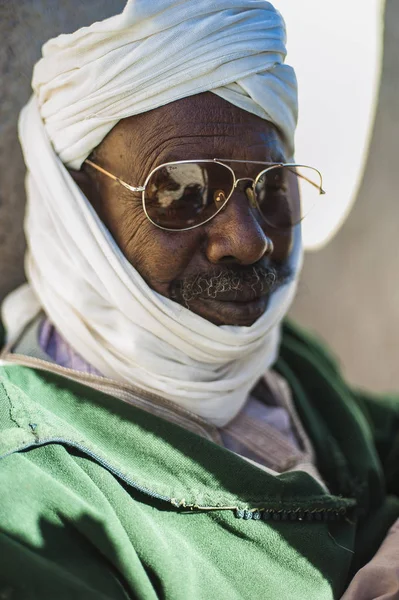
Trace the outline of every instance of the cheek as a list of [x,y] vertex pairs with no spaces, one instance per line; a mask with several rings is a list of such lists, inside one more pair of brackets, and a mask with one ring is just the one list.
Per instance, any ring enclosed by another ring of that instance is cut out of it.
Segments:
[[284,263],[288,258],[291,252],[293,245],[293,230],[280,230],[267,226],[263,226],[263,229],[268,237],[272,240],[274,248],[273,255],[273,260],[279,263]]
[[147,221],[140,232],[134,237],[126,250],[125,255],[146,281],[151,288],[160,293],[167,296],[171,282],[182,277],[193,259],[200,251],[200,243],[196,236],[179,233],[165,232],[153,226]]
[[201,242],[198,231],[176,233],[164,231],[154,226],[146,217],[141,207],[125,208],[123,218],[119,222],[112,233],[123,253],[129,261],[141,275],[149,286],[163,295],[168,295],[169,284],[177,278],[180,278],[193,258],[200,250]]
[[143,210],[141,202],[123,193],[117,196],[113,193],[103,195],[102,209],[100,216],[128,261],[132,264],[151,288],[168,297],[169,286],[172,281],[181,277],[192,260],[196,260],[201,252],[201,236],[198,229],[190,231],[178,233],[164,231],[154,226],[147,218]]

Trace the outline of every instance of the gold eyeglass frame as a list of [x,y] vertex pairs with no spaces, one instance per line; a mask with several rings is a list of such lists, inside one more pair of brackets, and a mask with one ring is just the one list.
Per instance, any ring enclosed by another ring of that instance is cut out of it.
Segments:
[[[312,169],[320,178],[320,186],[302,175],[299,176],[304,179],[319,190],[320,195],[327,194],[323,188],[323,179],[320,171],[316,168],[301,164],[293,163],[276,163],[257,161],[213,158],[214,159],[185,160],[167,162],[156,167],[150,172],[145,181],[143,186],[132,186],[87,158],[84,162],[90,166],[118,183],[131,192],[137,193],[142,192],[142,204],[143,210],[148,220],[155,226],[160,229],[173,232],[180,231],[188,231],[199,227],[207,223],[217,216],[226,206],[238,185],[242,181],[252,181],[253,200],[249,200],[252,206],[256,207],[263,219],[267,222],[257,202],[255,188],[261,176],[275,168],[281,167],[296,168],[300,167]],[[145,203],[145,193],[146,187],[150,179],[157,170],[171,165],[180,164],[189,164],[191,163],[217,163],[227,168],[232,174],[234,183],[231,192],[223,203],[212,216],[200,223],[186,228],[178,229],[166,228],[154,222],[148,214]],[[267,165],[267,168],[262,170],[255,179],[246,177],[237,179],[234,171],[226,162],[230,163],[249,164]]]

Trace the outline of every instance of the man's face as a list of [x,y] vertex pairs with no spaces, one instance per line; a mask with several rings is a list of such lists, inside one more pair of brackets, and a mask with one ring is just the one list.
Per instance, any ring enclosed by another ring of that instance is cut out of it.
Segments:
[[[161,294],[178,302],[216,325],[233,325],[250,326],[265,312],[271,294],[290,277],[286,265],[292,243],[292,230],[280,231],[269,227],[255,208],[250,205],[246,194],[240,186],[236,189],[225,208],[211,221],[193,230],[172,232],[157,228],[146,218],[142,206],[141,193],[131,193],[116,182],[85,165],[78,177],[79,183],[125,255],[151,288]],[[163,163],[176,160],[220,158],[272,162],[286,161],[284,144],[277,130],[269,123],[230,104],[210,92],[178,101],[160,108],[120,121],[102,142],[91,157],[93,161],[133,186],[141,186],[152,169]],[[262,166],[248,164],[232,164],[237,178],[256,177]],[[274,244],[273,252],[268,254],[268,237]]]

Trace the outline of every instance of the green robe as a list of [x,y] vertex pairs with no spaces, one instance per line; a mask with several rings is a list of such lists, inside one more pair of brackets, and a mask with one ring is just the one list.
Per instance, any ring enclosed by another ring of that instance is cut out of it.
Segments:
[[329,494],[309,475],[298,471],[275,476],[255,467],[233,453],[156,416],[58,375],[14,365],[0,367],[0,598],[15,600],[141,599],[202,600],[248,599],[325,600],[340,597],[353,574],[374,555],[391,525],[399,518],[399,397],[374,398],[352,390],[343,381],[333,360],[320,344],[292,325],[286,325],[277,369],[291,386],[297,410],[316,451],[317,466],[329,489]]

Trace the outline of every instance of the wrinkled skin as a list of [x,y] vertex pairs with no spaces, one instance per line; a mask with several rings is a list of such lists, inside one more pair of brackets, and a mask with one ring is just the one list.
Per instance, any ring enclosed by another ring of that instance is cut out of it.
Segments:
[[[204,275],[226,270],[247,274],[255,267],[283,266],[292,247],[292,233],[269,229],[257,210],[251,207],[243,189],[236,189],[225,208],[214,219],[198,228],[183,232],[168,232],[155,227],[146,217],[142,209],[141,194],[131,193],[116,182],[84,164],[81,171],[72,173],[127,258],[138,271],[152,289],[183,304],[183,300],[172,293],[180,282],[199,273]],[[223,158],[277,162],[286,160],[283,140],[273,125],[228,103],[212,93],[203,93],[120,121],[92,154],[92,160],[120,178],[134,186],[142,185],[149,172],[157,165],[173,160]],[[232,299],[221,298],[195,297],[189,305],[189,309],[217,325],[233,325],[250,326],[265,312],[270,294],[263,295],[259,292],[249,301],[245,289]],[[255,177],[262,168],[256,165],[233,165],[237,177]],[[268,238],[272,240],[274,248],[270,256]]]

